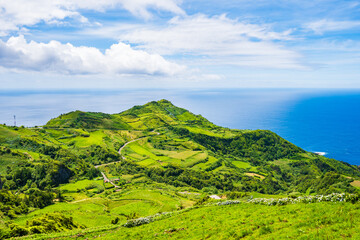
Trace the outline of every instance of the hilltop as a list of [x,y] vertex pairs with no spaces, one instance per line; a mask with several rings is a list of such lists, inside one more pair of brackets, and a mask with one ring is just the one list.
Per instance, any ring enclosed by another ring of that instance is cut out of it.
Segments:
[[[200,115],[194,114],[185,109],[177,107],[167,100],[159,100],[115,114],[76,111],[64,114],[51,120],[41,128],[10,127],[0,124],[0,200],[0,236],[8,237],[42,233],[61,232],[85,228],[89,229],[101,226],[108,229],[127,220],[163,212],[190,209],[193,205],[200,206],[209,202],[208,196],[216,194],[228,199],[247,198],[251,196],[280,198],[278,197],[339,193],[356,194],[360,191],[356,186],[360,179],[360,172],[358,167],[346,163],[307,152],[272,132],[267,130],[244,130],[230,129],[215,125]],[[50,219],[60,222],[57,226],[45,226],[40,222],[46,222]]]
[[166,126],[184,124],[192,125],[193,124],[211,127],[215,127],[215,125],[211,123],[206,119],[199,115],[196,115],[182,108],[176,107],[169,101],[163,99],[159,101],[153,101],[141,106],[135,106],[130,109],[118,114],[107,114],[96,112],[88,112],[76,111],[60,115],[60,116],[49,121],[44,127],[49,128],[75,128],[98,129],[134,130],[146,130],[158,128]]

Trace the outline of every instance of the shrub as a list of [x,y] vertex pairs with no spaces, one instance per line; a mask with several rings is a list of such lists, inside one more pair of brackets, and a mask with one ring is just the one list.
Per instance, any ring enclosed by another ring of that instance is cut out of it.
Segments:
[[119,222],[120,218],[118,217],[114,218],[116,219],[111,220],[112,225],[113,224],[117,224]]
[[30,232],[27,229],[16,224],[13,224],[9,226],[10,230],[10,236],[13,237],[17,237],[26,235]]
[[358,194],[348,194],[350,195],[346,195],[345,201],[348,202],[350,202],[354,204],[355,203],[359,201],[360,199],[360,195]]
[[283,205],[299,203],[306,203],[327,202],[343,202],[347,201],[355,203],[355,202],[359,201],[359,196],[358,198],[355,194],[351,194],[347,195],[344,193],[338,194],[340,193],[331,193],[333,194],[326,195],[306,196],[302,196],[295,198],[283,198],[277,199],[269,198],[271,199],[263,198],[258,198],[252,199],[248,201],[250,203],[266,205],[272,206],[277,205]]
[[210,197],[208,196],[206,196],[198,200],[195,204],[196,205],[202,205],[210,199]]
[[161,217],[167,216],[171,216],[173,214],[170,212],[165,212],[163,213],[158,213],[154,215],[146,217],[142,217],[137,219],[132,219],[126,222],[123,226],[129,228],[139,226],[146,224],[147,224],[156,220]]
[[226,197],[229,199],[237,199],[242,198],[248,196],[248,193],[244,192],[228,192],[227,194],[226,192]]
[[242,203],[240,201],[236,200],[227,200],[229,201],[218,202],[217,205],[219,206],[226,205],[230,205]]
[[261,235],[267,234],[272,232],[272,229],[268,226],[264,226],[260,228],[259,233]]
[[153,220],[152,219],[151,217],[143,217],[141,218],[130,220],[123,225],[124,227],[128,227],[129,228],[138,226],[149,223]]

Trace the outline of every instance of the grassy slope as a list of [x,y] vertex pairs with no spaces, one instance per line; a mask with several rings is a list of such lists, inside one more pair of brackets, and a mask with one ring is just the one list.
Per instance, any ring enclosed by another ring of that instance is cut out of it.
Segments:
[[[226,147],[229,142],[245,137],[261,136],[258,131],[250,131],[232,130],[216,126],[199,115],[195,115],[185,110],[174,106],[165,99],[132,108],[124,112],[112,115],[99,113],[84,113],[76,111],[51,120],[43,129],[16,128],[0,126],[0,144],[18,155],[6,153],[0,155],[0,173],[5,174],[7,166],[16,166],[19,161],[40,162],[50,157],[40,153],[31,145],[13,145],[19,139],[30,140],[37,144],[59,147],[76,155],[87,155],[94,145],[104,148],[115,154],[121,145],[131,140],[146,136],[144,139],[128,144],[122,153],[130,160],[144,167],[154,167],[163,168],[170,164],[189,169],[203,171],[215,165],[210,171],[222,177],[235,172],[262,182],[265,176],[273,175],[272,179],[284,181],[273,166],[279,166],[281,171],[290,173],[296,176],[306,176],[297,166],[307,162],[310,170],[319,176],[323,174],[323,163],[344,175],[358,179],[358,174],[353,167],[341,162],[301,151],[291,159],[283,158],[263,163],[259,166],[253,163],[250,157],[222,152],[224,150],[208,149],[206,144],[199,144],[199,138],[220,140],[223,144],[219,147]],[[114,233],[107,233],[101,237],[115,239],[117,234],[123,238],[128,237],[136,239],[159,237],[160,238],[192,238],[196,239],[200,236],[214,238],[235,238],[245,234],[244,229],[254,229],[247,237],[257,239],[280,235],[284,237],[288,231],[292,238],[311,236],[316,237],[315,232],[319,231],[334,236],[349,236],[347,232],[354,232],[353,226],[349,227],[353,220],[345,217],[339,218],[338,222],[344,229],[340,231],[340,226],[333,229],[325,225],[315,226],[326,207],[332,210],[327,213],[331,217],[336,217],[335,213],[344,210],[352,212],[357,210],[357,205],[322,204],[276,207],[245,205],[226,207],[209,207],[197,209],[181,215],[181,221],[175,217],[150,224],[136,229],[122,229]],[[164,211],[172,211],[182,207],[192,206],[202,195],[178,195],[180,191],[200,191],[189,187],[177,188],[163,184],[156,184],[145,177],[137,174],[113,175],[112,165],[100,168],[111,178],[121,178],[127,182],[119,192],[115,192],[110,184],[105,185],[105,192],[96,193],[96,188],[86,189],[91,184],[103,185],[101,180],[83,180],[64,185],[59,188],[70,202],[60,203],[35,211],[13,221],[22,225],[29,219],[46,213],[59,211],[69,216],[74,216],[75,221],[88,227],[106,227],[115,216],[120,216],[121,222],[127,220],[122,214],[135,214],[139,216],[145,216]],[[186,129],[192,134],[184,136],[168,129],[169,126]],[[295,230],[296,221],[306,222],[303,232]],[[271,138],[283,142],[278,136],[267,131]],[[164,231],[171,228],[185,229],[171,233]],[[276,220],[277,213],[289,222]],[[88,158],[89,164],[100,164]],[[150,131],[155,128],[159,135]],[[263,216],[260,221],[256,219],[259,215]],[[309,220],[309,215],[318,220]],[[221,231],[223,223],[226,227]],[[240,181],[234,185],[241,185]],[[281,147],[286,148],[288,143]],[[270,230],[265,225],[269,225]]]
[[118,129],[128,129],[132,128],[120,119],[113,115],[101,113],[89,112],[75,111],[65,114],[61,115],[58,117],[49,121],[46,126],[50,128],[58,128],[56,127],[65,128],[84,128],[91,129],[95,128]]
[[[118,114],[85,113],[78,111],[62,115],[60,117],[50,120],[45,127],[58,128],[73,126],[89,129],[102,129],[106,128],[117,129],[133,129],[144,131],[172,126],[176,129],[186,129],[190,134],[177,136],[166,130],[158,130],[165,134],[161,136],[153,136],[152,139],[156,141],[160,141],[160,144],[169,148],[160,150],[153,142],[147,143],[143,141],[128,146],[124,153],[128,154],[130,159],[144,166],[160,167],[169,163],[185,167],[191,167],[195,169],[205,169],[214,163],[214,158],[210,158],[206,159],[205,154],[199,154],[199,156],[192,160],[186,157],[186,150],[192,151],[197,150],[195,146],[199,143],[212,151],[217,151],[218,155],[229,154],[229,148],[233,145],[242,146],[250,139],[259,138],[260,141],[256,140],[257,145],[272,146],[276,149],[270,149],[270,156],[278,151],[283,152],[288,150],[298,152],[294,158],[290,159],[283,159],[283,164],[279,165],[280,161],[272,163],[278,165],[284,170],[289,170],[294,171],[289,163],[299,160],[308,162],[312,171],[318,174],[322,173],[321,168],[326,164],[329,168],[339,172],[346,176],[359,176],[358,171],[351,166],[340,162],[306,153],[273,133],[265,131],[233,130],[216,126],[204,118],[200,115],[196,115],[182,108],[177,107],[166,100],[161,100],[157,102],[153,101],[141,106],[136,106]],[[250,152],[238,152],[230,155],[224,163],[219,165],[217,171],[234,171],[230,168],[237,168],[244,172],[262,174],[263,172],[257,168],[255,164],[251,162],[251,158],[259,158],[268,147],[261,147],[258,151],[256,147]],[[67,143],[75,141],[78,146],[83,146],[89,143],[80,141],[95,141],[91,143],[101,145],[102,143],[93,138],[98,134],[102,138],[104,133],[91,133],[91,138],[85,139],[69,138]],[[193,146],[181,146],[181,141],[185,141]],[[206,153],[204,147],[202,147],[201,152]],[[214,145],[214,142],[220,142],[220,145]],[[112,137],[112,141],[117,140]],[[176,152],[181,152],[177,156]],[[228,164],[224,164],[227,160]]]
[[243,203],[238,205],[202,207],[185,212],[166,219],[156,221],[149,224],[131,228],[120,227],[117,229],[103,232],[94,230],[82,231],[83,233],[52,234],[43,236],[44,239],[63,235],[58,239],[73,239],[76,235],[82,239],[90,239],[94,238],[101,239],[205,239],[351,239],[359,239],[360,235],[359,232],[360,228],[358,224],[360,217],[359,212],[360,204],[342,203],[328,203],[298,204],[282,206],[266,206]]
[[[91,197],[86,196],[83,190],[88,183],[84,183],[84,181],[80,181],[75,187],[81,191],[70,191],[64,194],[66,196],[75,196],[75,192],[78,199],[69,203],[65,202],[58,203],[17,218],[14,222],[21,225],[25,225],[26,221],[38,216],[48,213],[59,212],[67,216],[72,216],[75,222],[79,223],[84,226],[90,228],[109,225],[114,218],[119,217],[122,223],[126,222],[126,217],[123,215],[135,214],[136,217],[143,217],[154,214],[158,212],[175,211],[182,203],[187,204],[187,203],[191,204],[191,200],[179,197],[174,194],[174,192],[166,191],[161,191],[149,188],[142,188],[124,191],[114,194],[112,194],[110,198],[107,198],[102,194]],[[61,189],[71,189],[75,186],[65,186]]]
[[200,115],[195,115],[184,109],[176,107],[166,100],[159,100],[161,101],[148,103],[142,106],[137,106],[118,114],[107,114],[101,113],[76,111],[61,115],[58,117],[50,120],[45,126],[47,128],[74,128],[97,129],[118,129],[125,130],[129,129],[136,130],[144,130],[157,128],[172,125],[185,124],[194,125],[200,125],[206,127],[218,128]]
[[[211,171],[224,174],[236,171],[243,173],[249,176],[257,176],[253,173],[265,176],[269,174],[269,168],[258,167],[259,163],[254,162],[253,158],[258,159],[269,146],[274,146],[275,152],[292,148],[292,151],[298,151],[292,159],[280,158],[274,161],[265,162],[266,167],[279,166],[282,172],[290,172],[296,176],[302,174],[298,166],[301,163],[307,163],[309,170],[317,175],[322,175],[324,166],[331,170],[339,172],[344,176],[359,177],[359,173],[353,166],[334,160],[304,152],[270,131],[250,131],[232,130],[216,126],[199,115],[195,115],[184,109],[176,107],[166,100],[151,102],[141,106],[136,106],[119,114],[87,113],[77,111],[62,115],[49,121],[45,129],[39,129],[15,128],[0,126],[0,141],[2,145],[14,148],[10,142],[19,138],[30,140],[36,143],[63,148],[77,155],[88,154],[87,150],[93,145],[108,149],[115,154],[120,146],[129,141],[148,134],[149,137],[128,145],[122,152],[128,159],[146,167],[162,167],[170,164],[197,170],[205,170],[211,168]],[[14,146],[17,150],[29,155],[36,160],[47,157],[32,151],[31,146]],[[252,152],[230,152],[245,146],[246,141],[256,139],[253,143]],[[10,156],[4,156],[1,160],[3,164],[1,171],[4,172],[5,167],[17,163],[18,159],[12,160]],[[163,127],[174,126],[178,129],[186,129],[189,133],[185,135],[178,134]],[[156,128],[160,135],[152,134],[147,131]],[[261,144],[265,146],[257,149]],[[70,128],[72,125],[79,128]],[[138,130],[125,130],[127,129],[140,129]],[[100,162],[93,162],[94,165]]]
[[303,204],[279,207],[259,206],[249,206],[249,204],[243,204],[239,206],[211,207],[194,210],[185,214],[167,219],[134,229],[122,229],[113,233],[109,233],[101,239],[127,238],[136,239],[151,239],[155,237],[162,239],[168,239],[171,235],[171,239],[236,239],[244,237],[246,239],[315,239],[327,238],[332,239],[349,238],[351,237],[355,239],[360,237],[358,232],[359,228],[357,221],[360,220],[358,213],[359,205],[355,206],[347,204],[320,203],[307,205]]

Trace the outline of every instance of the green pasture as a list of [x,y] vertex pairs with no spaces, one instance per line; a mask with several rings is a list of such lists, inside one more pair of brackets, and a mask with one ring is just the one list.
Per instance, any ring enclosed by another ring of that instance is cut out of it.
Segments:
[[128,200],[142,200],[151,203],[153,207],[153,214],[157,213],[158,212],[166,212],[176,210],[178,206],[179,207],[181,200],[186,200],[185,198],[181,198],[178,196],[165,191],[164,191],[142,189],[140,190],[132,190],[123,194],[120,192],[116,194],[113,195],[113,199]]
[[71,143],[72,142],[74,143],[76,147],[87,147],[93,145],[106,146],[106,145],[103,139],[107,136],[104,132],[103,130],[96,130],[98,131],[90,132],[89,135],[91,136],[86,137],[82,136],[78,136],[71,138],[69,138],[61,139],[61,141],[67,144]]
[[85,179],[87,180],[81,180],[73,183],[65,184],[59,187],[59,188],[61,191],[76,192],[79,190],[83,190],[84,189],[92,184],[101,184],[102,186],[103,180],[89,180]]
[[[172,151],[168,150],[156,149],[145,139],[141,139],[126,146],[122,153],[130,159],[138,163],[139,165],[147,167],[158,167],[169,164],[174,164],[179,166],[188,167],[192,167],[197,166],[197,163],[202,164],[203,161],[209,157],[207,151],[191,150],[176,150]],[[214,158],[206,160],[211,163],[214,162]],[[184,144],[189,144],[185,141],[180,141]]]
[[[165,212],[174,211],[181,206],[192,206],[194,202],[184,197],[177,196],[174,192],[170,192],[163,190],[135,189],[131,190],[125,190],[113,193],[107,199],[103,194],[97,195],[91,198],[87,197],[70,202],[58,202],[42,209],[38,209],[26,215],[23,215],[17,218],[14,222],[20,225],[25,225],[27,220],[49,213],[59,212],[67,216],[72,216],[75,222],[87,227],[90,228],[109,225],[114,218],[119,217],[123,223],[126,221],[126,216],[132,215],[138,217],[152,215],[159,212]],[[95,183],[99,184],[101,180],[95,181],[83,180],[77,182],[64,185],[60,187],[61,190],[70,192],[70,194],[88,186]],[[81,192],[76,194],[81,196]]]
[[15,137],[19,134],[15,131],[12,131],[10,128],[6,127],[5,127],[2,125],[0,125],[0,137],[4,140]]
[[197,170],[204,170],[209,167],[212,165],[210,164],[216,163],[214,162],[218,161],[218,159],[212,156],[208,156],[207,161],[208,162],[202,163],[196,164],[196,165],[192,167],[192,169]]
[[[360,226],[357,224],[360,219],[359,211],[360,205],[347,203],[328,203],[298,204],[282,206],[266,206],[243,203],[236,205],[203,207],[178,214],[168,218],[137,227],[131,228],[120,227],[114,231],[100,232],[85,234],[84,238],[91,238],[97,236],[97,239],[305,239],[360,239]],[[70,239],[74,236],[70,236],[63,239]]]
[[226,138],[230,138],[236,136],[236,135],[233,131],[225,129],[226,128],[212,129],[211,130],[209,129],[190,126],[189,126],[184,127],[189,130],[189,131],[193,133],[202,134],[215,137]]

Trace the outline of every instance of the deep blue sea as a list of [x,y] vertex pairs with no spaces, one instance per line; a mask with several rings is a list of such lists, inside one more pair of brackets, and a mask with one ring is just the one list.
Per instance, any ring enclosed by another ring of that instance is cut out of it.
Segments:
[[5,123],[13,126],[13,116],[16,115],[17,125],[32,126],[45,124],[48,120],[66,112],[77,110],[116,113],[123,111],[135,105],[140,105],[153,100],[168,99],[178,106],[188,109],[193,113],[202,115],[218,125],[238,129],[268,129],[273,131],[288,140],[308,151],[326,152],[328,157],[348,162],[352,164],[360,165],[360,90],[341,90],[277,89],[236,89],[232,90],[118,90],[114,91],[104,90],[98,91],[94,90],[40,91],[0,91],[0,123]]

